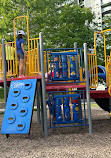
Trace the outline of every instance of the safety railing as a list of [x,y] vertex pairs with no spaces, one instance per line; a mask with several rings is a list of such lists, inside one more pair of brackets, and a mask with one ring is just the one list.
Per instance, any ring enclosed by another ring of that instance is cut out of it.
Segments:
[[106,33],[111,32],[111,29],[106,29],[108,30],[104,30],[100,32],[95,32],[94,35],[94,45],[95,55],[96,53],[96,34],[101,34],[103,36],[104,50],[105,65],[106,73],[106,83],[109,88],[109,93],[111,96],[111,90],[110,92],[111,86],[111,78],[110,80],[111,76],[111,56],[110,58],[111,54],[110,52],[110,56],[107,56],[106,53],[106,37],[105,33],[108,32]]
[[6,56],[7,72],[7,77],[14,76],[12,77],[17,76],[18,76],[17,60],[17,55],[15,51],[15,49],[14,42],[8,42],[6,44],[5,42]]
[[3,77],[3,62],[2,49],[2,44],[0,44],[0,78]]
[[[46,73],[46,72],[49,72],[51,65],[49,64],[49,51],[46,50],[46,51],[44,51],[44,71]],[[83,72],[84,72],[84,68],[82,67],[83,65],[82,65],[82,61],[80,55],[78,56],[78,60],[79,60],[79,72],[80,72],[80,81],[83,81],[84,80]],[[68,58],[68,65],[70,65],[70,62]],[[69,50],[69,52],[73,52],[73,50]],[[67,52],[67,51],[64,51],[64,52]],[[52,61],[53,61],[53,58]],[[81,65],[82,65],[82,66]]]
[[88,58],[89,72],[89,76],[90,80],[89,78],[90,84],[90,88],[96,88],[98,85],[98,76],[97,63],[97,58],[95,54],[88,54]]
[[[24,61],[23,74],[26,76],[31,76],[36,75],[40,73],[40,60],[39,53],[38,40],[40,39],[36,38],[34,39],[30,39],[30,51],[25,52],[27,53],[27,57],[25,59],[24,57]],[[19,73],[18,69],[19,65],[19,63],[17,59],[17,55],[15,51],[15,47],[14,42],[6,42],[5,44],[6,56],[6,60],[7,74],[7,78],[11,77],[9,76],[16,77],[17,77]],[[0,46],[0,78],[3,77],[3,62],[2,47],[2,43]]]
[[106,73],[107,72],[106,74],[107,78],[107,86],[109,87],[108,92],[109,90],[109,94],[111,97],[111,60],[110,60],[107,65]]
[[108,56],[107,54],[106,59],[106,65],[108,65],[108,64],[111,60],[111,56]]
[[29,70],[30,74],[35,75],[35,74],[39,74],[40,72],[40,63],[39,48],[39,38],[35,38],[33,39],[29,39],[29,49],[28,53],[29,63]]
[[[18,63],[16,52],[15,54],[14,42],[8,42],[6,43],[5,43],[6,59],[7,74],[6,76],[7,78],[12,77],[17,77],[19,72],[18,73],[19,61]],[[24,63],[23,74],[26,76],[31,76],[31,73],[29,71],[29,54],[30,53],[26,52],[27,53],[27,57],[25,58],[24,59]],[[0,46],[0,78],[3,77],[3,62],[2,47],[2,43]]]
[[[19,62],[17,60],[17,56],[16,35],[16,26],[20,21],[21,23],[22,19],[25,20],[26,20],[27,32],[26,36],[28,41],[28,47],[27,56],[24,60],[23,74],[26,76],[34,76],[40,73],[40,64],[39,47],[39,38],[35,38],[31,39],[29,37],[29,28],[28,17],[26,16],[19,16],[21,17],[16,17],[13,22],[14,24],[14,42],[9,42],[5,43],[6,47],[6,55],[7,71],[7,77],[14,76],[12,77],[17,77],[19,74],[18,67]],[[0,45],[0,77],[3,77],[3,64],[2,49],[2,45]]]
[[108,88],[109,86],[108,92],[109,90],[110,97],[111,95],[111,56],[108,56],[107,54],[106,59],[106,82]]
[[23,72],[24,76],[31,76],[31,73],[29,71],[29,54],[27,50],[26,54],[27,52],[27,55],[24,59],[24,63]]
[[[85,82],[84,74],[83,69],[84,69],[83,66],[82,52],[82,48],[56,48],[54,49],[46,49],[44,52],[44,63],[45,73],[47,73],[48,81],[49,82],[56,81],[73,82]],[[56,55],[59,59],[57,62],[56,59]],[[63,61],[64,59],[65,61],[65,62]]]
[[108,87],[111,85],[111,80],[110,82],[111,74],[110,75],[111,68],[111,56],[108,56],[107,54],[106,59],[106,83]]
[[47,51],[44,51],[44,71],[45,73],[49,72],[50,67],[49,62],[49,51],[45,50]]
[[86,91],[84,90],[74,90],[72,91],[56,91],[48,92],[47,95],[47,102],[46,102],[48,106],[48,111],[47,109],[48,114],[47,115],[50,121],[49,122],[49,128],[54,128],[74,126],[81,126],[88,125],[87,118],[86,120],[87,112],[85,102],[85,95]]
[[[6,77],[9,78],[10,76],[15,77],[19,76],[18,75],[17,60],[17,56],[15,52],[14,42],[6,42],[5,44],[6,58],[6,67],[7,73]],[[3,77],[3,58],[2,49],[2,45],[0,45],[0,77]]]

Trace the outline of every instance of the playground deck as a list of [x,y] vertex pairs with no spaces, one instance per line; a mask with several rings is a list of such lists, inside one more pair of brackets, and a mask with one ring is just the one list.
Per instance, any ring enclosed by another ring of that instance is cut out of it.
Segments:
[[[66,83],[54,84],[47,84],[46,82],[46,92],[53,91],[63,91],[69,88],[76,88],[80,90],[80,89],[83,90],[81,89],[86,89],[86,85],[80,85],[76,83],[68,83],[70,84]],[[108,92],[108,90],[90,90],[90,95],[92,99],[99,98],[110,98],[110,96]],[[9,86],[11,81],[17,80],[32,79],[36,79],[41,80],[41,76],[29,76],[31,77],[17,78],[8,78],[7,81],[7,85]],[[0,80],[0,86],[3,86],[4,80]]]
[[[15,80],[19,80],[32,79],[41,79],[41,76],[26,76],[28,77],[18,78],[8,78],[7,81],[7,86],[10,86],[10,82]],[[3,86],[4,82],[4,80],[0,80],[0,86]]]

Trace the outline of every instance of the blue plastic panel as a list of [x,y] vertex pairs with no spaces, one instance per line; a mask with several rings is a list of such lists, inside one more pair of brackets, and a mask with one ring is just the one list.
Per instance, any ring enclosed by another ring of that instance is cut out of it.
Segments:
[[10,87],[7,101],[6,108],[2,125],[1,132],[3,134],[28,134],[30,129],[31,120],[33,107],[34,100],[35,94],[36,85],[37,79],[28,79],[26,80],[22,80],[12,81]]
[[[75,60],[76,60],[75,56],[78,56],[78,52],[53,52],[49,54],[50,61],[49,59],[50,65],[53,65],[54,67],[54,75],[53,77],[51,73],[51,81],[64,81],[73,80],[80,81],[80,74],[77,74],[76,69],[76,64]],[[68,63],[68,57],[69,55],[70,65],[70,69],[69,67],[67,61]],[[70,70],[70,78],[68,75],[68,70],[69,72],[68,67]],[[53,57],[53,63],[51,59],[51,58]],[[52,69],[51,67],[51,71],[53,71]]]

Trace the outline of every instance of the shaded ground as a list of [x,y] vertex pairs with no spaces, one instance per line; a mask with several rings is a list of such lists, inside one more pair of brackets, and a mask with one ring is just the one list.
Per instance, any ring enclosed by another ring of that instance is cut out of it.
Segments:
[[[45,139],[42,134],[41,128],[38,124],[36,120],[37,120],[36,112],[34,112],[32,123],[31,133],[31,137],[29,140],[26,135],[11,135],[8,140],[6,139],[5,135],[0,135],[0,158],[53,158],[111,158],[111,121],[109,118],[109,113],[103,111],[98,108],[94,108],[92,111],[93,123],[93,134],[89,135],[88,131],[88,127],[80,127],[60,128],[53,131],[49,128],[49,134],[48,138]],[[3,115],[1,113],[0,118],[0,128],[2,121]]]

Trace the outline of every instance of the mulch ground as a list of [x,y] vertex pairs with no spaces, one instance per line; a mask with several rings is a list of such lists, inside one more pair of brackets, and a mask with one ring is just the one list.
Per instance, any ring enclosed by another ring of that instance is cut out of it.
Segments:
[[[49,136],[46,138],[43,137],[43,133],[42,132],[41,127],[37,122],[37,116],[35,111],[34,113],[32,123],[30,140],[28,139],[26,135],[12,135],[7,139],[5,135],[0,135],[0,158],[111,158],[111,121],[109,117],[109,113],[106,112],[98,108],[96,110],[96,108],[92,110],[93,126],[93,133],[91,136],[88,132],[88,127],[77,127],[61,128],[54,130],[49,129]],[[0,128],[2,124],[3,115],[2,113],[0,116]]]

